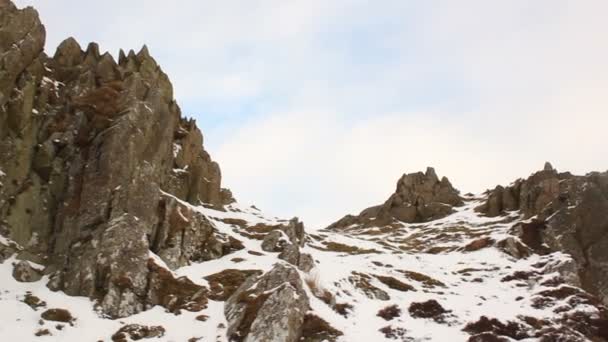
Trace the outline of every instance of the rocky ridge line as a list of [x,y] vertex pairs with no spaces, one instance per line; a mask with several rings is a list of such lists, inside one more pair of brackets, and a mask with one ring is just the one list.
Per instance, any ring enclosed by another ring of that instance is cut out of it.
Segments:
[[197,261],[217,258],[239,246],[214,231],[213,227],[205,217],[180,204],[178,200],[219,209],[233,201],[229,191],[221,188],[220,168],[202,147],[202,135],[193,120],[182,118],[180,109],[174,100],[171,82],[144,46],[139,53],[121,51],[117,62],[109,53],[100,54],[98,45],[92,42],[84,51],[72,37],[61,43],[52,58],[44,54],[45,31],[34,8],[17,9],[10,1],[2,1],[0,17],[0,163],[2,171],[0,179],[0,232],[22,247],[18,258],[46,265],[44,273],[51,277],[50,287],[74,295],[83,295],[99,300],[103,312],[112,317],[122,317],[136,313],[156,304],[163,304],[159,294],[154,292],[158,281],[173,282],[149,262],[149,251],[158,254],[169,267],[175,268]]
[[[327,229],[307,235],[300,220],[269,220],[256,210],[237,206],[228,190],[222,189],[219,167],[202,147],[203,138],[194,121],[182,118],[170,82],[144,46],[140,52],[119,53],[118,62],[91,43],[84,52],[74,38],[63,41],[52,58],[43,53],[45,31],[32,7],[20,10],[8,0],[0,0],[0,272],[4,263],[13,262],[12,277],[24,284],[44,281],[51,290],[91,298],[104,318],[128,318],[161,305],[168,315],[191,318],[194,314],[204,330],[214,328],[220,341],[339,341],[342,337],[408,341],[427,332],[414,329],[422,321],[431,333],[442,331],[474,341],[538,338],[547,341],[608,341],[608,311],[593,294],[605,300],[606,279],[605,258],[608,173],[591,173],[583,177],[557,172],[549,165],[529,178],[494,190],[481,197],[461,196],[445,176],[440,180],[433,169],[402,176],[393,195],[383,204],[342,219]],[[78,329],[78,319],[62,308],[47,307],[46,301],[26,292],[19,305],[42,311],[39,322],[63,322],[54,329],[40,328],[34,336],[61,334],[62,329]],[[159,337],[176,332],[176,328],[130,324],[114,330],[113,341]],[[486,317],[507,306],[519,314],[501,319]],[[219,306],[224,321],[201,313],[216,314]],[[464,299],[471,305],[465,311],[458,303]],[[0,306],[13,299],[0,296]],[[326,280],[314,278],[323,270]],[[222,322],[210,327],[206,321]]]

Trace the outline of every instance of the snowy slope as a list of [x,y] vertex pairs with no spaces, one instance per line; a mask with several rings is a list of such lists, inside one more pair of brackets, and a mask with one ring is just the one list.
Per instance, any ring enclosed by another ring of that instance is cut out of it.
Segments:
[[[531,317],[545,322],[544,328],[565,332],[569,329],[561,323],[565,313],[583,312],[590,317],[598,316],[598,306],[581,300],[575,301],[576,295],[539,302],[540,292],[568,286],[560,283],[558,270],[568,265],[570,257],[561,253],[515,258],[498,247],[501,240],[512,238],[510,231],[521,219],[517,213],[491,219],[480,216],[472,210],[481,199],[469,198],[466,205],[446,218],[424,224],[402,224],[396,227],[350,227],[344,232],[321,230],[309,235],[303,252],[312,254],[317,266],[308,273],[300,272],[307,286],[312,311],[342,333],[336,341],[466,341],[472,333],[464,331],[466,325],[484,316],[497,319],[503,323],[516,322],[528,336],[519,340],[538,340],[534,335],[539,330],[526,323]],[[171,341],[195,341],[197,337],[204,341],[227,341],[223,302],[210,300],[207,308],[200,312],[185,312],[177,316],[158,307],[124,319],[112,320],[101,317],[89,299],[51,291],[46,287],[47,277],[32,283],[20,283],[11,274],[16,261],[14,256],[0,264],[0,276],[3,280],[0,292],[0,335],[3,341],[110,341],[113,334],[122,326],[133,323],[165,327],[165,335],[154,340]],[[274,225],[285,221],[266,217],[258,210],[234,204],[225,212],[199,207],[191,207],[207,216],[219,232],[240,240],[245,248],[216,260],[192,264],[174,271],[174,276],[186,276],[196,283],[209,286],[204,277],[229,269],[268,271],[278,261],[276,253],[263,252],[260,239],[249,238],[243,229],[258,224]],[[410,312],[411,304],[435,300],[446,312],[421,318]],[[76,319],[70,324],[41,320],[40,313],[49,308],[66,308]],[[23,302],[26,294],[34,295],[47,304],[35,310]],[[380,310],[392,306],[394,314],[386,319],[379,316]],[[492,242],[478,249],[471,247],[471,242],[485,240]],[[567,340],[586,339],[574,331]],[[48,328],[49,335],[36,337],[35,333]],[[201,315],[209,316],[205,321],[196,320]],[[151,255],[159,264],[163,263],[157,256]],[[4,237],[1,243],[10,244]]]

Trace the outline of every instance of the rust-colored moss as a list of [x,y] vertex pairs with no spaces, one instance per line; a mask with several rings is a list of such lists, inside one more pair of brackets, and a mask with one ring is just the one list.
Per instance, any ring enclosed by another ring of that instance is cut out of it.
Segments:
[[186,277],[174,278],[172,274],[164,268],[157,265],[153,259],[148,259],[148,268],[150,272],[149,281],[152,287],[149,291],[152,291],[157,302],[151,303],[163,306],[172,313],[178,313],[182,309],[193,312],[200,311],[206,308],[208,302],[207,297],[208,292],[207,289],[194,283]]
[[259,275],[263,272],[259,270],[248,270],[226,269],[227,270],[204,277],[209,283],[210,291],[209,298],[213,300],[224,301],[228,299],[247,278],[254,275]]
[[302,328],[302,333],[300,341],[304,342],[311,341],[327,341],[332,342],[336,341],[338,337],[343,335],[342,332],[334,328],[327,322],[321,318],[313,314],[308,313],[305,317]]
[[416,291],[414,287],[399,280],[393,277],[389,276],[376,275],[375,277],[381,282],[390,288],[396,290],[405,292],[408,291]]
[[75,319],[68,310],[64,309],[56,308],[52,308],[54,309],[49,309],[45,311],[41,314],[41,316],[44,320],[51,321],[61,322],[65,323],[69,323],[73,321]]
[[397,306],[399,305],[391,305],[379,310],[378,314],[376,315],[388,321],[400,316],[401,314],[401,309]]
[[399,270],[396,272],[399,272],[403,274],[409,279],[416,281],[423,284],[423,287],[429,288],[440,287],[445,287],[446,285],[440,281],[439,281],[424,274],[418,273],[418,272],[403,270]]

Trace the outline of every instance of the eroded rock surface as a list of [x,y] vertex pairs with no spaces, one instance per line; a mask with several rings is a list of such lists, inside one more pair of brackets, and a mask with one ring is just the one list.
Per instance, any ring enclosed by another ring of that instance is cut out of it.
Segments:
[[[61,340],[65,331],[89,334],[96,322],[113,329],[83,341],[111,337],[117,341],[156,338],[195,341],[287,341],[432,340],[449,330],[455,340],[492,341],[529,338],[562,341],[608,341],[607,289],[608,173],[591,173],[582,177],[558,172],[549,164],[531,176],[480,196],[461,196],[445,177],[440,179],[432,168],[403,176],[387,202],[339,220],[328,229],[306,235],[301,221],[270,219],[254,207],[238,206],[229,190],[221,188],[220,168],[203,148],[203,136],[193,120],[183,118],[173,98],[172,84],[145,47],[112,57],[93,43],[84,48],[73,38],[63,41],[51,57],[43,52],[45,31],[34,8],[19,9],[7,0],[0,1],[0,269],[5,280],[0,298],[0,310],[22,309],[14,327],[34,322],[25,339],[48,335]],[[82,299],[37,291],[44,285],[19,282],[43,282],[52,290],[93,299],[98,316],[82,312]],[[136,314],[160,306],[138,317],[159,321],[133,323],[131,319],[107,321]],[[474,310],[456,303],[470,303]],[[181,326],[190,326],[183,336]]]
[[525,180],[519,179],[506,188],[498,187],[489,193],[487,201],[475,210],[490,216],[496,216],[512,210],[519,210],[524,217],[531,219],[516,226],[516,233],[527,246],[539,253],[547,253],[551,251],[561,251],[572,255],[576,263],[583,287],[589,291],[598,295],[608,303],[608,254],[608,186],[608,172],[601,173],[596,172],[581,176],[576,176],[567,172],[560,173],[547,163],[543,170],[537,172]]
[[464,204],[458,192],[446,177],[439,179],[433,168],[429,167],[425,173],[420,172],[408,174],[404,174],[398,182],[395,193],[383,204],[365,209],[358,216],[348,215],[329,226],[329,229],[343,229],[352,225],[383,226],[395,221],[399,221],[408,223],[421,222],[442,218],[452,213],[453,208]]
[[303,288],[303,284],[296,269],[278,262],[270,271],[259,277],[251,277],[226,301],[225,314],[228,321],[228,335],[231,341],[245,341],[250,342],[254,341],[277,342],[281,341],[290,342],[298,341],[301,335],[305,316],[309,307],[308,297]]
[[113,317],[122,317],[144,310],[149,303],[148,283],[151,275],[147,265],[150,251],[157,253],[171,269],[197,261],[215,259],[231,251],[236,244],[216,232],[205,217],[191,209],[189,204],[203,205],[222,210],[224,204],[234,201],[231,194],[221,189],[221,175],[219,167],[202,147],[203,138],[194,121],[182,118],[180,109],[174,100],[171,82],[144,46],[139,52],[121,53],[117,61],[108,53],[101,55],[97,44],[91,43],[84,51],[75,39],[70,38],[61,43],[51,58],[44,53],[45,31],[34,8],[19,9],[9,1],[2,1],[0,15],[0,231],[24,249],[19,255],[31,260],[44,263],[52,279],[50,287],[74,295],[84,295],[98,300],[105,313]]

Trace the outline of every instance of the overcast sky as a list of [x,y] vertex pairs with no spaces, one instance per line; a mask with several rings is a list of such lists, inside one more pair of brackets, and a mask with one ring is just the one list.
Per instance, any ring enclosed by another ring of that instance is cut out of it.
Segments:
[[47,49],[51,55],[60,41],[72,35],[84,45],[93,40],[116,56],[119,48],[138,50],[144,43],[173,81],[176,97],[186,115],[196,118],[205,138],[205,146],[221,166],[225,184],[241,202],[252,203],[269,213],[283,217],[299,216],[311,227],[327,225],[347,213],[358,213],[362,208],[382,202],[392,193],[401,174],[435,166],[439,176],[446,175],[461,192],[476,192],[509,182],[541,168],[547,159],[558,169],[580,173],[608,169],[608,1],[602,0],[420,0],[370,1],[348,0],[257,1],[55,0],[17,0],[18,5],[36,5],[47,28]]

